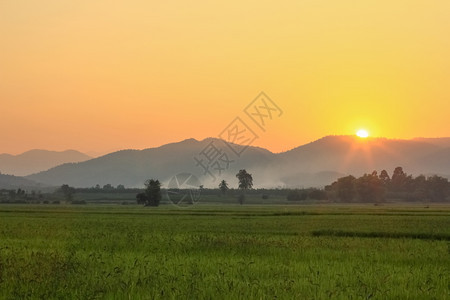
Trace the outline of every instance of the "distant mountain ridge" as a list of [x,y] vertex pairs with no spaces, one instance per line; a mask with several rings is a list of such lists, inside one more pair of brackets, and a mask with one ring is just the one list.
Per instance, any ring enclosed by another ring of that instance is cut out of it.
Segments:
[[[200,153],[210,142],[222,144],[221,140],[209,138],[202,141],[198,141],[194,139],[188,139],[180,142],[167,144],[156,148],[152,148],[141,150],[123,150],[108,154],[85,162],[65,164],[58,166],[47,171],[27,176],[27,178],[48,184],[55,185],[66,183],[76,186],[92,186],[96,184],[103,185],[109,183],[114,185],[123,184],[127,186],[142,186],[145,180],[149,178],[158,178],[164,181],[181,172],[187,172],[195,174],[202,178],[202,170],[196,164],[194,157]],[[255,167],[259,161],[270,161],[274,154],[267,150],[255,147],[249,147],[242,155],[239,165],[233,163],[226,175],[231,178],[231,173],[234,172],[233,176],[238,171],[238,167],[245,168]]]
[[0,154],[0,172],[3,174],[8,174],[18,176],[23,176],[47,170],[53,167],[66,163],[71,162],[75,163],[85,161],[91,159],[91,157],[85,154],[75,150],[57,151],[53,151],[34,149],[36,150],[31,150],[18,155],[4,154]]
[[[450,138],[429,139],[396,140],[381,138],[371,138],[363,139],[353,136],[328,136],[282,153],[274,153],[262,148],[249,146],[240,157],[233,155],[221,139],[209,138],[200,141],[189,139],[179,142],[142,150],[122,150],[83,162],[64,164],[45,171],[27,176],[28,179],[54,186],[66,183],[78,187],[89,187],[98,184],[103,185],[109,183],[113,185],[123,184],[130,187],[141,187],[147,178],[158,178],[164,183],[178,173],[187,172],[196,175],[206,187],[216,187],[222,178],[228,181],[232,187],[236,185],[235,174],[241,169],[247,169],[253,176],[256,187],[300,187],[323,186],[344,175],[351,174],[357,176],[377,170],[386,169],[390,175],[396,166],[401,166],[409,174],[438,174],[442,176],[450,177],[450,148],[447,143]],[[194,159],[211,143],[220,145],[220,149],[228,153],[233,161],[221,174],[217,174],[215,182]]]
[[415,138],[411,140],[415,141],[419,141],[428,143],[444,147],[450,147],[450,137],[434,138],[424,138],[418,137],[420,138]]
[[25,178],[11,175],[8,175],[0,174],[0,189],[15,190],[19,188],[31,190],[39,190],[46,187],[45,186],[41,184]]
[[[286,162],[293,161],[302,166],[303,170],[331,169],[338,172],[358,175],[375,170],[386,169],[388,172],[393,170],[396,166],[403,166],[408,173],[441,172],[448,172],[450,175],[450,157],[445,161],[445,155],[450,147],[441,146],[443,143],[418,140],[406,140],[379,138],[372,138],[362,139],[352,136],[328,136],[311,143],[298,147],[284,153],[280,153],[280,157]],[[428,163],[423,163],[426,158]]]

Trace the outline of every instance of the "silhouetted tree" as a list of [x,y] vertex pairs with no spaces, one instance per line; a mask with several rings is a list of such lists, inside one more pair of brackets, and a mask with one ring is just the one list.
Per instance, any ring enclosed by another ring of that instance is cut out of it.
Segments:
[[391,180],[391,186],[393,191],[398,192],[404,191],[406,187],[407,180],[407,176],[404,172],[402,168],[403,167],[396,167],[393,173]]
[[371,174],[365,174],[362,176],[355,180],[355,187],[359,197],[360,201],[365,202],[379,202],[384,201],[384,193],[383,182],[378,178],[376,171]]
[[390,198],[408,201],[447,201],[450,194],[450,184],[447,178],[444,178],[437,175],[431,176],[427,178],[423,175],[415,177],[406,174],[400,166],[395,169],[391,179],[385,170],[381,171],[380,175],[375,171],[370,174],[366,174],[357,179],[352,176],[343,177],[332,183],[331,185],[325,186],[325,191],[330,199],[344,201],[350,201],[354,199],[356,191],[359,201],[370,202],[377,202],[384,201],[386,192]]
[[382,182],[385,187],[387,187],[388,186],[390,182],[390,178],[386,170],[382,170],[379,176],[379,178]]
[[19,198],[24,199],[26,198],[26,191],[21,189],[22,188],[19,188],[16,193],[16,194]]
[[161,183],[158,181],[160,180],[148,179],[145,184],[146,188],[145,192],[146,198],[147,196],[146,206],[159,206],[161,198],[162,198],[161,193]]
[[428,195],[427,190],[427,180],[425,176],[424,175],[420,175],[413,179],[411,190],[412,191],[409,191],[410,196],[409,194],[408,200],[418,201],[426,199]]
[[108,190],[106,191],[114,190],[114,187],[110,184],[106,184],[103,186],[103,190]]
[[238,179],[239,183],[239,188],[242,192],[238,199],[239,203],[242,205],[245,200],[245,193],[247,190],[252,188],[253,184],[253,180],[252,175],[248,173],[245,169],[241,169],[236,175]]
[[236,175],[239,181],[239,189],[240,189],[244,190],[251,189],[253,185],[253,180],[252,175],[248,173],[245,169],[241,169]]
[[447,195],[449,187],[448,186],[448,179],[435,175],[434,176],[428,177],[427,182],[429,200],[437,202],[438,201],[444,201]]
[[147,202],[147,197],[145,193],[139,193],[136,195],[137,201],[137,203],[140,204],[145,205]]
[[355,189],[355,177],[351,175],[348,176],[339,178],[336,185],[337,191],[337,196],[340,200],[342,202],[349,202],[354,200],[356,194]]
[[73,197],[73,195],[75,192],[75,188],[71,187],[67,184],[64,184],[60,187],[59,192],[61,192],[63,194],[64,198],[68,201],[72,201]]
[[227,193],[227,192],[229,188],[227,182],[224,180],[222,180],[219,185],[219,188],[223,196],[224,195]]

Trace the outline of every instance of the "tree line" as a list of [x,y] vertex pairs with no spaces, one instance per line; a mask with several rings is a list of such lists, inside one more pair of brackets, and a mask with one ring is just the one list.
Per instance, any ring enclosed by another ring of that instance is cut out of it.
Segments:
[[[160,202],[162,198],[161,188],[161,184],[158,180],[150,179],[145,182],[145,191],[141,192],[136,195],[137,203],[146,206],[159,206]],[[246,192],[253,188],[253,179],[252,175],[248,173],[245,169],[241,169],[236,175],[238,182],[239,189],[240,193],[238,197],[239,204],[243,204],[245,200]],[[219,185],[219,189],[224,196],[229,190],[228,183],[224,180],[222,180]],[[203,190],[203,185],[198,188]]]
[[371,202],[378,203],[385,202],[388,198],[389,200],[410,201],[422,201],[439,202],[446,201],[448,196],[450,196],[450,186],[448,179],[437,175],[427,176],[421,175],[414,177],[405,173],[402,167],[397,167],[393,172],[391,178],[386,170],[382,170],[379,175],[376,170],[369,174],[365,174],[359,178],[349,175],[338,179],[330,185],[324,187],[329,199],[336,202]]
[[[247,196],[258,197],[265,199],[272,197],[284,197],[289,201],[312,201],[335,202],[359,202],[380,203],[388,201],[413,201],[444,202],[450,200],[450,184],[448,179],[437,175],[427,176],[421,175],[414,177],[404,172],[402,167],[396,167],[390,177],[386,170],[382,170],[378,175],[377,171],[357,177],[350,175],[339,178],[334,182],[323,189],[316,188],[298,189],[277,188],[273,189],[253,189],[253,176],[244,169],[240,170],[236,175],[238,185],[237,189],[230,188],[227,180],[222,180],[215,189],[200,187],[201,195],[226,196],[243,205]],[[63,201],[74,204],[86,204],[84,200],[74,200],[74,194],[79,193],[134,193],[138,204],[149,206],[159,206],[161,202],[163,189],[159,179],[150,179],[145,182],[145,189],[127,188],[121,184],[115,187],[109,184],[87,188],[75,188],[65,184],[61,186],[52,193],[43,194],[39,191],[28,192],[22,189],[12,190],[0,189],[0,203],[59,203]]]

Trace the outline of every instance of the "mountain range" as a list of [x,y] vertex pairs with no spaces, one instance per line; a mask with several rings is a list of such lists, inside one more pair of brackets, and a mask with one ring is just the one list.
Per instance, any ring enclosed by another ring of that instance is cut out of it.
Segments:
[[[353,136],[328,136],[282,153],[274,153],[262,148],[250,146],[246,148],[233,144],[227,144],[220,139],[208,138],[201,141],[190,139],[153,148],[141,150],[123,150],[85,161],[67,163],[24,177],[27,179],[47,185],[56,186],[67,184],[77,187],[88,187],[107,184],[117,185],[122,184],[129,187],[142,187],[146,179],[157,178],[166,185],[171,178],[180,173],[193,173],[205,187],[216,187],[222,178],[230,182],[230,187],[236,187],[237,181],[235,174],[242,168],[253,174],[255,187],[319,187],[330,183],[339,177],[349,174],[356,176],[386,169],[390,175],[396,166],[401,166],[406,173],[416,175],[423,174],[427,175],[436,174],[450,178],[450,138],[398,140],[382,138],[371,138],[363,139]],[[209,165],[209,169],[204,169],[201,165],[208,166],[208,158],[212,158],[214,153],[215,159]],[[223,168],[219,175],[218,166]]]
[[20,188],[26,190],[52,190],[50,189],[46,189],[49,187],[47,186],[22,177],[10,175],[0,174],[0,189],[16,190]]
[[62,164],[70,162],[82,162],[91,159],[92,157],[78,151],[73,150],[59,151],[61,152],[55,151],[42,150],[34,149],[36,150],[31,150],[18,155],[4,154],[0,154],[0,171],[2,174],[6,174],[18,176],[24,176],[43,171]]

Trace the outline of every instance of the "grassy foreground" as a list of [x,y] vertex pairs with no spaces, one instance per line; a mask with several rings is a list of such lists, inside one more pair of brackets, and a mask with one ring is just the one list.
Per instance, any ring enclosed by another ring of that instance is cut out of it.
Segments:
[[0,210],[0,299],[42,298],[47,299],[125,299],[326,299],[330,298],[347,299],[450,299],[450,207],[354,206],[197,206],[187,209],[179,209],[169,206],[146,208],[135,206],[19,206],[1,205]]

